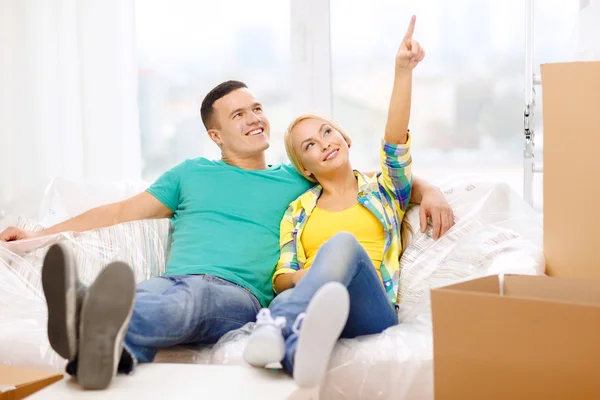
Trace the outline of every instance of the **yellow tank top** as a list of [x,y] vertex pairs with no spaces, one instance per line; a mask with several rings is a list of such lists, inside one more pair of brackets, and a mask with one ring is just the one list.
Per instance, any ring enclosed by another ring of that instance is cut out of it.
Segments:
[[312,264],[318,249],[328,240],[334,235],[339,232],[344,231],[352,233],[366,250],[381,280],[380,267],[383,255],[385,239],[383,226],[375,216],[367,209],[358,202],[352,207],[342,211],[337,212],[333,212],[321,209],[317,206],[313,210],[307,221],[302,233],[301,239],[307,261],[304,268],[309,268]]

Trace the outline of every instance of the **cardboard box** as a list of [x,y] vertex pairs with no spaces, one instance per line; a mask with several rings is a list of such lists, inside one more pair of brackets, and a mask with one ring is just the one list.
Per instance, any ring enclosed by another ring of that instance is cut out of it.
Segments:
[[600,282],[538,276],[525,276],[509,275],[504,277],[503,286],[496,275],[432,290],[431,295],[433,318],[435,399],[446,399],[600,399]]
[[543,153],[544,247],[548,275],[562,277],[600,280],[600,255],[597,229],[600,225],[600,154],[600,62],[574,62],[569,63],[546,64],[541,66],[543,106],[544,154]]
[[28,368],[0,365],[0,400],[15,400],[22,399],[63,378],[63,374],[59,374],[54,371],[48,371]]

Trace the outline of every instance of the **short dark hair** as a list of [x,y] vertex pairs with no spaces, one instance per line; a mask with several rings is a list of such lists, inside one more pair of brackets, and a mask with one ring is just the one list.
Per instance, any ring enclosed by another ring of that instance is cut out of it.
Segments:
[[234,91],[235,90],[243,88],[248,88],[246,84],[240,81],[233,80],[229,80],[218,85],[209,92],[202,101],[201,108],[201,117],[204,125],[207,130],[212,129],[214,124],[213,117],[214,111],[213,106],[216,101]]

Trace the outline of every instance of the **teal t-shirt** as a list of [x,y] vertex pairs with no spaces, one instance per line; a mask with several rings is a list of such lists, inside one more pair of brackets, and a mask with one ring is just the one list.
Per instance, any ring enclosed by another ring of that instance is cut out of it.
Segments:
[[280,254],[279,241],[280,223],[285,211],[290,203],[313,185],[305,179],[290,165],[276,165],[264,170],[246,170],[228,164],[220,160],[214,161],[203,158],[198,158],[185,161],[163,174],[146,190],[175,213],[172,220],[173,230],[171,253],[166,268],[166,274],[176,275],[195,274],[210,274],[238,284],[251,291],[264,307],[273,299],[271,279]]

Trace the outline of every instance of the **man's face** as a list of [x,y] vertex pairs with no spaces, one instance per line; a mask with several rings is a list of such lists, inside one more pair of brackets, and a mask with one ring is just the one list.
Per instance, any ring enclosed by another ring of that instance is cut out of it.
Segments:
[[248,157],[263,152],[269,147],[270,131],[270,125],[261,105],[247,88],[241,88],[234,91],[214,102],[213,107],[214,128],[209,130],[209,135],[221,148],[223,153],[240,157]]

